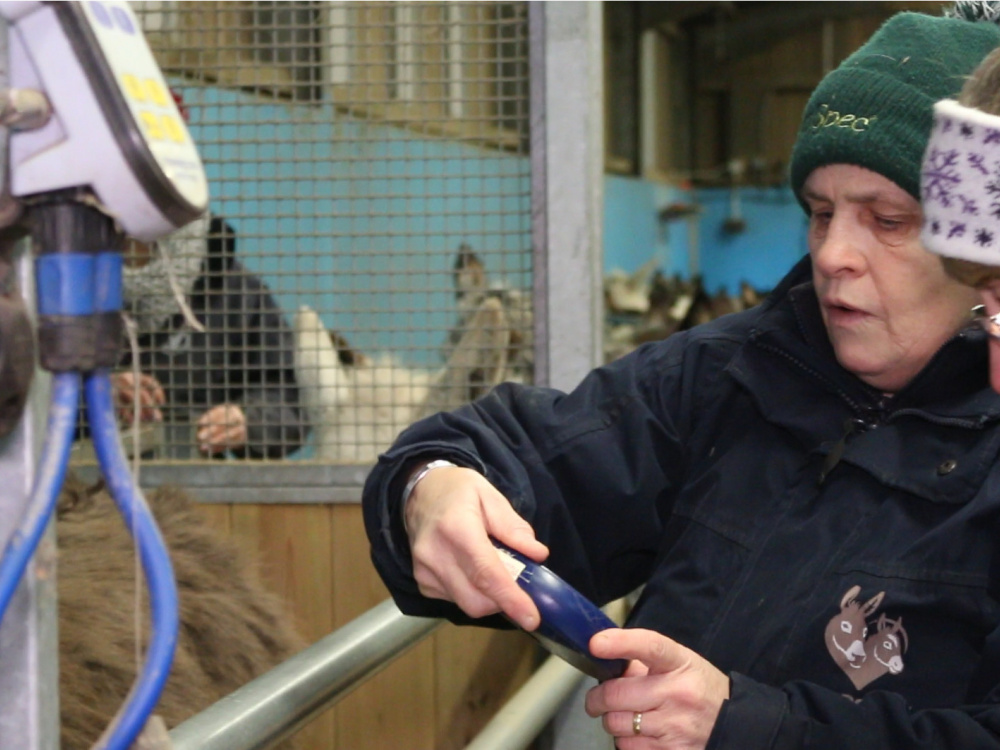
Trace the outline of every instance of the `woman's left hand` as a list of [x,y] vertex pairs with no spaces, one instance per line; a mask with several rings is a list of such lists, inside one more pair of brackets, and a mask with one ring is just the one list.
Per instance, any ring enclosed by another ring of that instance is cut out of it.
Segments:
[[197,442],[199,451],[207,456],[223,452],[229,449],[236,449],[244,446],[247,439],[247,428],[245,414],[239,406],[232,404],[221,404],[206,411],[199,419],[197,423]]
[[587,713],[593,717],[602,716],[604,729],[616,739],[616,746],[622,750],[704,750],[724,701],[729,698],[730,682],[727,676],[698,654],[657,632],[641,629],[609,629],[596,634],[590,641],[591,652],[596,656],[608,659],[622,658],[632,660],[623,677],[606,681],[588,692],[585,705]]

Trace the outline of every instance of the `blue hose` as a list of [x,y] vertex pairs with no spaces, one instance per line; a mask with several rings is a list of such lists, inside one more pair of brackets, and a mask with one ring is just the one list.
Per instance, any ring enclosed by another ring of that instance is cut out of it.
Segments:
[[9,540],[0,561],[0,621],[4,615],[28,563],[35,551],[55,506],[64,480],[74,435],[80,388],[80,373],[68,372],[54,375],[47,428],[34,486],[21,522]]
[[144,727],[147,718],[155,707],[168,677],[178,637],[178,596],[170,558],[153,516],[130,472],[119,438],[113,405],[111,381],[107,370],[97,370],[87,375],[85,382],[87,413],[96,454],[111,493],[130,532],[134,534],[150,592],[151,636],[145,662],[125,704],[94,746],[95,750],[127,750]]

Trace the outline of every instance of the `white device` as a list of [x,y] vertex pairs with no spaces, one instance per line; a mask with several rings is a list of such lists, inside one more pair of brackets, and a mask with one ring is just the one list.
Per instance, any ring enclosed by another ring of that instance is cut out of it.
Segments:
[[203,164],[181,115],[128,2],[97,0],[90,2],[0,2],[0,14],[9,22],[10,88],[40,90],[48,98],[53,114],[44,127],[9,134],[10,193],[18,200],[65,189],[89,187],[105,210],[112,214],[127,235],[148,241],[157,239],[192,221],[207,210],[209,193]]

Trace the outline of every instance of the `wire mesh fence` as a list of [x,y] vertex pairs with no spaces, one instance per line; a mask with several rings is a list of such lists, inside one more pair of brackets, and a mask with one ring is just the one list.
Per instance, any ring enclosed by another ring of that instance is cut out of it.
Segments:
[[[126,281],[126,299],[138,332],[138,352],[124,354],[117,378],[122,421],[140,416],[138,451],[150,462],[221,460],[305,461],[358,464],[371,462],[399,430],[423,414],[468,402],[502,380],[531,381],[533,357],[527,2],[261,2],[134,2],[133,7],[186,115],[210,177],[212,215],[149,247],[133,242]],[[84,440],[77,460],[88,460]]]

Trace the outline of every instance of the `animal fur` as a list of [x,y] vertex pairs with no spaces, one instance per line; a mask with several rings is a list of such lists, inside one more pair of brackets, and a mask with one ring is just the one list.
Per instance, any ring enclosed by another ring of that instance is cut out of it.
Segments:
[[465,400],[478,397],[498,383],[505,381],[527,383],[532,382],[534,365],[534,320],[531,294],[508,285],[490,283],[484,264],[467,244],[462,244],[456,257],[454,268],[454,282],[459,321],[449,336],[449,348],[445,351],[446,367],[462,364],[468,365],[473,352],[480,352],[483,361],[478,363],[485,370],[481,375],[481,390]]
[[[279,598],[264,587],[249,556],[209,527],[183,489],[164,487],[150,492],[146,497],[171,554],[179,593],[181,626],[173,668],[155,712],[172,728],[291,656],[304,646]],[[84,750],[93,744],[121,706],[136,676],[134,617],[135,553],[132,541],[110,496],[101,488],[89,488],[69,477],[61,495],[57,514],[61,733],[62,750]],[[279,747],[290,750],[298,746],[293,737]],[[148,639],[149,611],[143,617],[147,629],[142,638]]]
[[295,317],[297,383],[315,433],[317,458],[348,463],[370,463],[389,446],[400,432],[421,416],[458,407],[485,394],[493,386],[504,381],[530,382],[533,360],[530,297],[518,290],[488,287],[484,265],[466,245],[461,246],[454,270],[458,323],[449,336],[444,367],[433,369],[407,367],[391,356],[370,357],[351,351],[342,337],[328,332],[315,310],[303,305]]
[[426,401],[435,373],[428,370],[405,367],[389,357],[359,359],[354,365],[344,365],[319,316],[309,306],[302,306],[296,316],[294,325],[296,340],[295,356],[297,380],[302,401],[310,417],[316,442],[316,457],[349,463],[367,463],[373,461],[379,452],[389,446],[397,434],[411,423]]

